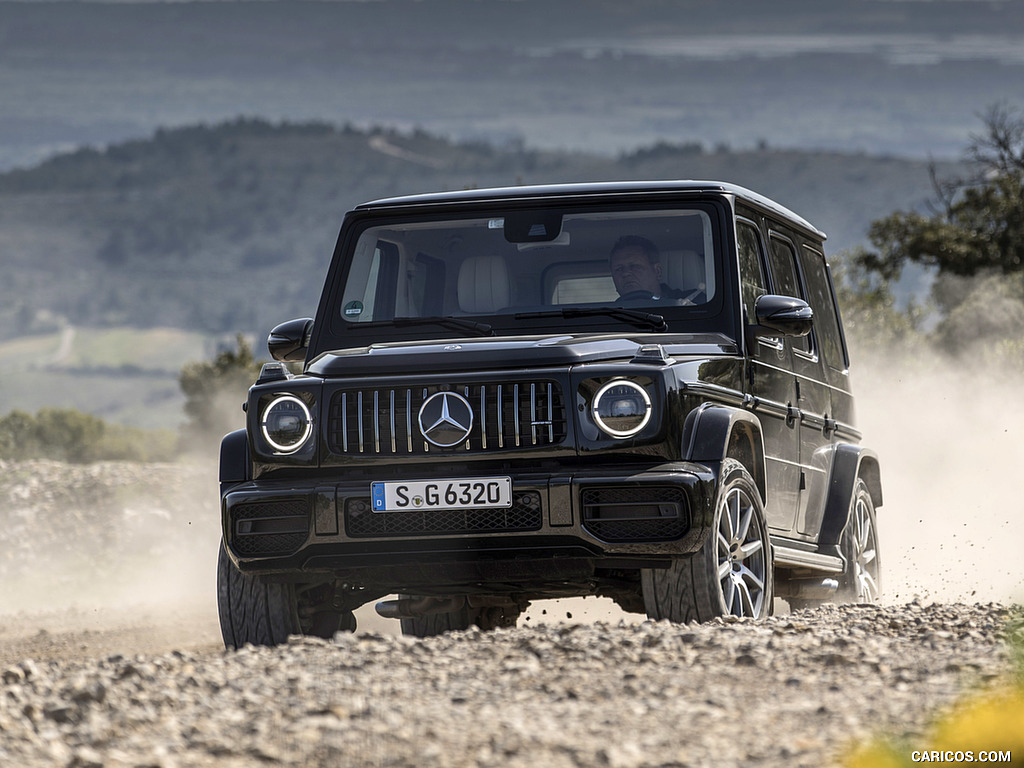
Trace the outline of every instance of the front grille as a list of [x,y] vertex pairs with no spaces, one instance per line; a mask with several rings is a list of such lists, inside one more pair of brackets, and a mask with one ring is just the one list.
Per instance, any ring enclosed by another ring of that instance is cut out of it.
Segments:
[[[419,387],[346,389],[335,392],[330,403],[328,427],[329,448],[333,453],[355,455],[421,455],[426,453],[483,452],[554,445],[566,440],[567,416],[561,388],[555,381],[544,381],[492,382],[456,386],[436,385]],[[473,424],[467,439],[450,448],[443,448],[428,442],[420,432],[419,413],[424,401],[442,390],[459,394],[469,402],[473,412]]]
[[308,538],[310,521],[308,501],[301,499],[287,499],[238,504],[230,509],[231,528],[233,533],[232,547],[239,556],[287,555],[296,552]]
[[542,506],[539,492],[514,492],[512,506],[508,508],[444,509],[440,510],[389,512],[372,512],[369,498],[349,498],[345,504],[345,520],[347,536],[355,538],[364,537],[391,537],[417,535],[443,535],[492,533],[539,530],[542,526]]
[[600,540],[612,542],[669,541],[681,538],[689,529],[688,505],[685,493],[680,488],[671,486],[618,487],[585,488],[581,495],[583,514],[582,526]]

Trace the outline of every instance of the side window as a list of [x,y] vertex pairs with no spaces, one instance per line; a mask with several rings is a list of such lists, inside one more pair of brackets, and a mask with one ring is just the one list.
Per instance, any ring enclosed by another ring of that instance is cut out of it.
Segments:
[[[800,288],[795,249],[791,243],[773,235],[770,239],[769,262],[773,283],[773,293],[798,298],[805,298]],[[806,353],[810,351],[809,336],[791,338],[793,348]]]
[[361,238],[351,266],[341,308],[342,317],[349,322],[363,322],[392,318],[395,314],[397,277],[399,257],[397,245],[383,240],[372,241]]
[[361,313],[365,314],[367,318],[374,318],[374,313],[378,288],[381,277],[381,269],[382,253],[378,246],[374,251],[369,267],[365,288],[361,297]]
[[835,303],[831,282],[823,255],[805,245],[800,254],[800,258],[807,284],[808,300],[814,312],[815,334],[824,360],[832,368],[838,370],[846,370],[847,362],[838,313]]
[[766,285],[762,265],[763,261],[759,234],[757,229],[752,223],[742,220],[737,220],[737,239],[740,271],[741,291],[747,323],[753,323],[755,318],[754,309],[757,298],[766,293]]

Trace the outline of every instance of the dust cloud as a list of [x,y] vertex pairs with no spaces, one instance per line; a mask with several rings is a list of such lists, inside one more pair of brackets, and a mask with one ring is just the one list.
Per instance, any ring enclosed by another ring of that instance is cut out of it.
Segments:
[[8,648],[23,646],[36,654],[51,646],[60,657],[93,647],[112,652],[212,644],[220,640],[216,608],[215,569],[220,536],[216,465],[107,462],[90,465],[75,465],[46,461],[0,463],[0,644]]
[[933,602],[1024,603],[1024,386],[1024,372],[975,361],[949,362],[926,356],[900,360],[876,351],[854,351],[852,376],[863,443],[880,453],[884,504],[878,511],[884,601],[899,604],[918,598]]

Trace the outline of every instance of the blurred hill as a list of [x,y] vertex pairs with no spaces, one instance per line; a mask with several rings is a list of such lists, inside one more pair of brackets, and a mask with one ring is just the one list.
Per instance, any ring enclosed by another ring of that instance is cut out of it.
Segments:
[[679,0],[378,0],[374,2],[286,0],[191,2],[0,1],[0,170],[25,166],[83,144],[104,145],[148,135],[158,128],[220,122],[245,114],[280,120],[419,127],[454,140],[521,141],[533,147],[581,150],[612,154],[662,140],[753,147],[762,139],[774,146],[955,158],[983,108],[1001,99],[1024,102],[1024,4],[1016,0],[842,0],[732,0],[728,3]]
[[222,124],[158,131],[152,138],[63,154],[30,169],[0,173],[0,255],[5,271],[0,286],[0,340],[56,331],[65,323],[95,327],[178,328],[210,334],[244,332],[262,338],[277,321],[313,314],[344,211],[363,201],[389,195],[523,183],[666,178],[723,180],[740,184],[779,200],[830,234],[830,253],[862,243],[869,222],[898,208],[919,207],[931,194],[927,165],[919,161],[834,153],[762,149],[740,152],[660,144],[615,157],[454,142],[424,133],[310,124],[274,124],[260,120],[238,120]]

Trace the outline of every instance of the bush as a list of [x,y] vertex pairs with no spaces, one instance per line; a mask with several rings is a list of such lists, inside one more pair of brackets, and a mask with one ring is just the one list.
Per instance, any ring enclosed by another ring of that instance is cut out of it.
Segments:
[[72,409],[45,408],[34,416],[23,411],[15,410],[0,418],[0,459],[9,460],[47,459],[75,463],[87,463],[97,461],[170,461],[176,457],[176,437],[173,432],[165,430],[145,430],[108,423],[93,415]]
[[248,389],[258,377],[262,363],[254,358],[252,348],[240,333],[236,338],[236,349],[220,351],[212,361],[188,363],[179,374],[179,385],[186,398],[184,408],[188,421],[183,430],[183,436],[189,446],[212,446],[225,434],[245,425],[242,409]]

